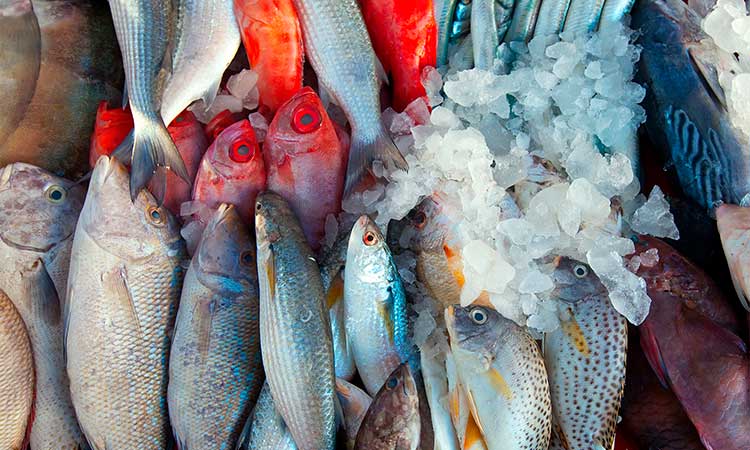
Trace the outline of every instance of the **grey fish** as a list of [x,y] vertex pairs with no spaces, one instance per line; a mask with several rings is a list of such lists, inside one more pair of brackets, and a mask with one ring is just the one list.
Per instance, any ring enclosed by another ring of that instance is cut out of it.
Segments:
[[[109,0],[116,32],[123,58],[126,80],[126,88],[134,122],[134,135],[132,140],[130,189],[131,199],[135,200],[139,191],[143,189],[157,170],[161,179],[165,176],[163,168],[171,169],[180,177],[190,183],[185,165],[161,117],[162,98],[171,66],[169,43],[174,42],[176,27],[176,13],[171,2],[164,2],[156,0]],[[127,140],[122,148],[126,150],[131,141]]]
[[604,5],[605,0],[570,0],[563,28],[563,31],[576,35],[594,32],[598,27]]
[[335,412],[334,363],[328,312],[324,310],[324,292],[318,267],[300,225],[288,204],[278,195],[272,192],[264,192],[257,196],[255,216],[260,297],[260,326],[263,361],[268,383],[277,408],[291,432],[299,449],[321,450],[334,448],[336,431]]
[[630,13],[635,2],[635,0],[605,0],[598,28],[600,31],[609,28],[615,24],[622,23],[624,16]]
[[513,9],[513,16],[510,25],[503,39],[504,42],[512,42],[517,41],[526,42],[532,37],[542,1],[538,0],[518,0]]
[[748,144],[730,122],[724,94],[718,80],[718,69],[740,71],[734,57],[723,53],[701,29],[699,16],[679,0],[642,0],[635,6],[632,16],[632,27],[640,32],[638,43],[642,48],[637,80],[647,86],[644,104],[647,114],[646,129],[655,146],[666,151],[666,158],[675,169],[682,189],[687,196],[710,211],[720,203],[740,204],[750,202],[750,161]]
[[497,49],[499,45],[498,32],[498,26],[496,22],[495,4],[495,0],[473,0],[472,4],[471,21],[471,29],[472,47],[474,63],[475,68],[488,71],[492,69]]
[[247,450],[297,450],[297,447],[287,426],[275,407],[268,383],[264,383],[254,408],[243,430],[238,449]]
[[515,5],[515,0],[495,0],[495,20],[497,27],[498,40],[502,41],[511,24],[513,12]]
[[363,390],[341,378],[336,378],[336,389],[337,397],[341,406],[343,415],[347,440],[347,448],[353,449],[356,441],[357,434],[364,418],[372,402],[372,398]]
[[164,448],[168,440],[167,389],[169,346],[182,284],[183,272],[180,262],[186,258],[185,245],[179,234],[179,227],[174,217],[145,190],[140,191],[134,204],[130,200],[127,169],[114,158],[101,157],[94,168],[87,196],[76,229],[72,251],[65,312],[67,368],[70,379],[71,394],[77,417],[88,442],[94,450],[125,448],[134,450]]
[[364,21],[356,0],[294,0],[302,28],[306,53],[320,83],[343,109],[352,128],[350,149],[344,193],[346,198],[359,186],[362,179],[371,168],[373,161],[381,161],[386,167],[407,170],[407,163],[391,139],[382,122],[379,95],[379,74],[385,76],[373,49]]
[[254,242],[233,205],[222,204],[212,215],[185,276],[170,355],[168,397],[170,419],[179,449],[211,449],[234,448],[262,385],[263,373],[260,350],[258,289]]
[[388,450],[393,449],[414,450],[418,448],[420,437],[420,420],[417,388],[408,364],[404,363],[398,366],[387,379],[375,397],[362,422],[356,439],[355,450]]
[[554,421],[551,449],[560,450],[575,448],[584,450],[609,449],[613,446],[617,419],[624,388],[627,346],[627,321],[610,303],[607,290],[588,266],[568,258],[558,258],[552,276],[556,286],[550,296],[565,305],[569,316],[556,331],[545,334],[543,351],[550,384]]
[[563,27],[570,6],[571,0],[548,0],[542,2],[540,7],[537,21],[534,30],[534,36],[555,35],[563,31]]
[[460,0],[443,0],[434,2],[436,22],[438,27],[438,38],[437,65],[442,66],[448,63],[448,52],[450,40],[453,36],[453,26],[455,11]]

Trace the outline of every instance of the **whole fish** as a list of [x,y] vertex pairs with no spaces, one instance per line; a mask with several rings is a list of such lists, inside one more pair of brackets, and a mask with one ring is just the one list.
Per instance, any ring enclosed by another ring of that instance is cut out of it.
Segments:
[[498,26],[496,19],[496,7],[495,0],[472,0],[471,27],[471,34],[474,65],[475,68],[487,71],[492,71],[493,65],[497,49],[499,45]]
[[410,2],[365,0],[360,2],[365,23],[376,54],[386,72],[391,74],[393,91],[392,106],[397,112],[401,112],[416,98],[426,95],[421,79],[422,69],[427,66],[435,67],[437,55],[437,28],[432,0],[414,0]]
[[234,204],[238,213],[245,223],[252,225],[252,217],[256,195],[266,187],[266,170],[262,154],[256,139],[254,130],[246,119],[227,127],[214,141],[204,154],[197,172],[193,186],[193,200],[201,202],[214,209],[222,203]]
[[338,400],[341,406],[343,415],[347,440],[347,448],[353,449],[356,441],[357,434],[365,416],[372,402],[372,398],[365,392],[356,386],[340,378],[336,378],[336,391]]
[[257,85],[259,93],[260,108],[270,116],[274,115],[277,109],[302,88],[304,49],[299,21],[292,0],[234,0],[234,10],[241,33],[241,37],[250,66],[258,75]]
[[264,383],[252,412],[243,430],[238,449],[247,450],[297,450],[297,446],[294,441],[290,432],[283,419],[276,409],[268,383]]
[[319,98],[312,89],[306,86],[281,106],[270,125],[263,147],[263,155],[268,176],[268,188],[285,198],[299,219],[312,250],[317,250],[325,234],[326,217],[330,214],[337,215],[341,210],[341,201],[346,167],[347,149],[341,146],[332,122]]
[[302,28],[306,53],[323,89],[330,93],[337,104],[341,106],[346,114],[352,129],[351,142],[344,194],[345,198],[356,189],[375,161],[381,161],[386,167],[406,170],[409,166],[391,139],[382,121],[379,95],[378,64],[369,36],[356,0],[293,0]]
[[0,39],[2,45],[0,49],[0,77],[3,81],[3,89],[9,94],[0,105],[0,147],[14,131],[23,118],[35,91],[41,63],[41,35],[38,22],[30,0],[6,0],[0,7]]
[[706,448],[731,450],[750,448],[750,382],[750,359],[745,342],[737,335],[732,321],[723,320],[722,316],[731,312],[728,301],[697,267],[692,265],[666,245],[653,238],[641,237],[636,246],[636,255],[641,255],[646,251],[657,249],[659,260],[648,264],[641,263],[637,274],[646,281],[648,294],[652,301],[650,313],[639,329],[641,346],[652,368],[662,383],[674,392],[697,430],[701,440]]
[[263,373],[260,350],[257,274],[254,241],[232,205],[221,204],[202,234],[202,238],[185,276],[170,356],[168,396],[170,419],[179,449],[210,449],[235,448],[239,436],[262,385]]
[[334,363],[328,314],[324,309],[324,294],[319,270],[299,224],[290,207],[279,195],[272,192],[263,192],[257,197],[255,216],[260,297],[260,327],[263,362],[269,386],[277,408],[292,434],[299,449],[321,450],[334,448],[336,431],[335,412]]
[[418,448],[420,437],[420,420],[417,387],[407,362],[398,366],[387,379],[374,398],[362,422],[356,439],[355,450],[386,450],[393,449],[414,450]]
[[[183,179],[189,182],[187,170],[167,130],[161,113],[162,101],[172,66],[170,62],[171,49],[169,45],[177,36],[178,31],[176,22],[178,15],[172,4],[151,0],[109,0],[112,15],[124,65],[128,100],[134,119],[134,132],[132,140],[127,138],[117,153],[130,154],[131,167],[130,186],[131,198],[134,202],[139,192],[159,169],[161,179],[164,167],[172,170]],[[201,30],[188,30],[195,33]]]
[[146,449],[165,448],[169,433],[167,410],[167,381],[170,340],[182,285],[183,271],[180,264],[187,254],[176,221],[145,189],[139,192],[134,204],[130,200],[127,169],[115,159],[102,156],[94,169],[87,195],[76,229],[72,251],[65,312],[67,365],[73,402],[79,422],[88,442],[94,450],[110,448]]
[[109,156],[129,134],[133,127],[133,118],[128,107],[125,108],[117,107],[110,108],[107,101],[101,101],[97,109],[95,122],[90,144],[89,157],[89,165],[92,170],[101,155],[105,155]]
[[682,189],[688,197],[709,211],[722,202],[737,204],[750,201],[750,160],[748,156],[748,145],[730,122],[724,94],[718,79],[718,69],[740,71],[733,56],[723,54],[701,28],[700,17],[680,0],[645,0],[638,3],[632,14],[632,27],[640,32],[638,43],[643,47],[639,63],[638,80],[648,87],[644,104],[647,114],[646,129],[656,148],[665,149],[668,163],[674,166]]
[[6,449],[21,449],[26,448],[27,427],[32,411],[35,383],[34,364],[31,346],[24,322],[11,301],[5,293],[0,290],[0,350],[4,356],[0,365],[0,370],[3,375],[0,379],[0,397],[4,399],[0,405],[0,447]]
[[461,383],[464,388],[471,413],[489,450],[508,448],[547,449],[550,441],[551,421],[550,391],[543,359],[536,343],[526,331],[494,310],[480,306],[468,307],[451,306],[445,310],[445,319],[450,338],[451,349]]
[[393,371],[403,362],[410,358],[412,350],[409,335],[404,287],[384,237],[374,222],[364,214],[355,223],[350,236],[347,254],[344,287],[344,321],[347,337],[358,372],[368,392],[373,395],[378,392]]
[[750,311],[750,246],[750,208],[745,208],[734,205],[723,204],[716,211],[717,224],[722,244],[732,279],[738,298],[745,309]]
[[566,257],[557,257],[555,261],[555,269],[552,275],[555,287],[550,296],[565,308],[568,316],[557,330],[544,335],[543,353],[549,381],[553,413],[553,433],[551,449],[611,449],[614,442],[616,424],[625,381],[627,345],[627,320],[616,311],[609,301],[608,291],[588,266]]

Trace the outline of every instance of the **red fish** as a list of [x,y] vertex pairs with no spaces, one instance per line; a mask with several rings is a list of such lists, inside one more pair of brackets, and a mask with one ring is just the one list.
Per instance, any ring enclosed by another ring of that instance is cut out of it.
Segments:
[[268,187],[286,199],[294,210],[302,225],[309,244],[315,249],[320,248],[320,242],[325,235],[325,221],[328,214],[337,214],[341,209],[341,202],[348,152],[341,144],[335,128],[320,100],[312,89],[305,87],[280,108],[270,125],[264,146],[264,154],[268,175]]
[[131,114],[129,108],[123,109],[119,107],[109,108],[106,101],[102,101],[98,106],[94,128],[90,143],[89,163],[92,169],[101,155],[110,155],[128,134],[133,127],[133,119]]
[[254,131],[248,120],[243,120],[233,124],[220,133],[205,153],[200,163],[193,187],[193,200],[200,202],[211,208],[215,208],[222,203],[233,204],[246,224],[252,225],[255,199],[258,193],[266,188],[266,170],[262,153],[257,142]]
[[242,119],[241,115],[233,113],[229,110],[224,110],[212,118],[205,126],[205,133],[211,142],[226,128]]
[[259,76],[257,85],[259,91],[261,110],[270,118],[281,105],[292,97],[302,86],[304,53],[301,30],[296,11],[291,0],[234,0],[234,9],[241,32],[242,41],[251,67]]
[[[167,128],[185,164],[190,181],[195,179],[201,159],[208,146],[208,142],[201,123],[196,118],[192,112],[184,111],[178,115]],[[191,200],[191,187],[172,171],[166,171],[167,187],[163,202],[164,206],[177,217],[179,217],[181,203]]]
[[436,65],[437,49],[437,28],[434,15],[432,0],[414,0],[410,1],[388,0],[361,0],[360,4],[374,49],[386,72],[391,74],[393,89],[393,108],[397,111],[403,111],[410,102],[426,94],[421,82],[421,75],[423,67]]
[[705,447],[711,450],[748,450],[750,446],[750,360],[745,343],[738,336],[738,323],[731,310],[728,301],[708,277],[700,270],[659,240],[643,237],[637,246],[637,254],[654,247],[658,250],[659,260],[655,265],[641,265],[637,273],[646,281],[649,296],[652,300],[650,313],[640,328],[641,345],[652,368],[664,385],[668,385],[676,395],[688,416],[694,424]]

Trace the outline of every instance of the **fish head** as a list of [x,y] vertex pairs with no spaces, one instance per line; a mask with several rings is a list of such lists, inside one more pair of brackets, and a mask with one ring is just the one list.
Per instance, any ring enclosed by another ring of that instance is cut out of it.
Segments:
[[413,420],[416,415],[418,420],[418,393],[415,381],[408,363],[401,363],[387,378],[371,404],[368,414],[375,414],[384,418],[375,422],[383,425],[381,432],[388,432],[387,428],[403,430],[405,421]]
[[247,181],[261,178],[265,181],[265,163],[253,128],[248,120],[241,120],[224,129],[216,138],[206,152],[203,160],[208,162],[214,179],[219,179],[225,181]]
[[287,236],[291,233],[297,233],[301,232],[299,225],[293,226],[293,224],[298,224],[296,216],[288,203],[279,195],[271,191],[265,191],[258,194],[255,204],[255,214],[256,238],[260,247],[261,243],[268,244],[272,244],[283,237]]
[[71,238],[75,230],[77,219],[84,202],[85,192],[84,186],[54,175],[46,170],[25,163],[13,163],[0,170],[0,204],[4,212],[0,217],[0,238],[5,244],[18,249],[44,253],[58,244]]
[[366,215],[362,215],[355,223],[350,234],[347,252],[346,267],[348,272],[354,274],[359,281],[366,282],[383,280],[386,276],[386,272],[391,266],[391,255],[384,236],[375,222]]
[[179,233],[180,227],[173,215],[162,205],[158,203],[152,194],[145,189],[141,190],[134,201],[130,201],[129,184],[129,174],[126,167],[115,158],[101,156],[97,162],[92,175],[85,204],[79,220],[88,235],[104,250],[126,260],[137,260],[147,258],[155,254],[163,254],[165,248],[176,249],[173,256],[178,256],[182,241]]
[[446,243],[453,222],[448,203],[442,196],[435,194],[425,198],[407,215],[407,225],[404,231],[411,238],[412,248],[416,251],[429,251],[442,248]]
[[570,304],[574,304],[591,299],[600,298],[607,295],[607,290],[593,271],[588,265],[571,258],[559,256],[553,260],[554,269],[552,276],[555,287],[551,294],[552,298],[558,299]]
[[484,370],[488,369],[494,359],[498,343],[503,339],[506,319],[495,310],[484,306],[474,306],[462,307],[458,305],[453,305],[445,309],[445,320],[454,357],[458,360],[467,357],[480,363]]

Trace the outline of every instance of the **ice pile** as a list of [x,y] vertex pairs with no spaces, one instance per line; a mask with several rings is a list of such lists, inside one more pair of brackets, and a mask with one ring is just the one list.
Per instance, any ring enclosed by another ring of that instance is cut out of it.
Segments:
[[650,304],[644,281],[629,271],[623,257],[635,250],[632,241],[623,236],[629,232],[627,223],[636,231],[676,238],[676,229],[660,190],[653,191],[647,202],[639,193],[636,130],[646,117],[640,105],[645,93],[642,87],[631,81],[639,54],[630,29],[622,25],[587,37],[536,37],[527,45],[516,43],[499,51],[512,57],[511,71],[502,75],[476,70],[457,70],[453,67],[426,70],[422,77],[432,111],[420,121],[411,120],[410,135],[403,135],[404,120],[388,119],[409,164],[409,172],[391,172],[388,185],[364,193],[360,200],[367,212],[377,212],[377,221],[383,226],[393,219],[401,219],[424,197],[438,193],[459,212],[451,232],[459,245],[464,277],[460,302],[467,305],[479,298],[487,299],[499,312],[534,331],[550,331],[559,327],[558,308],[549,295],[552,289],[553,256],[564,255],[587,261],[608,289],[612,304],[635,325],[645,320]]
[[258,74],[251,70],[245,69],[229,77],[225,88],[220,90],[211,104],[207,109],[203,100],[199,100],[192,104],[188,109],[192,111],[201,123],[207,123],[218,114],[225,110],[228,110],[233,113],[239,113],[245,110],[253,110],[258,107],[259,97],[259,92],[257,86]]

